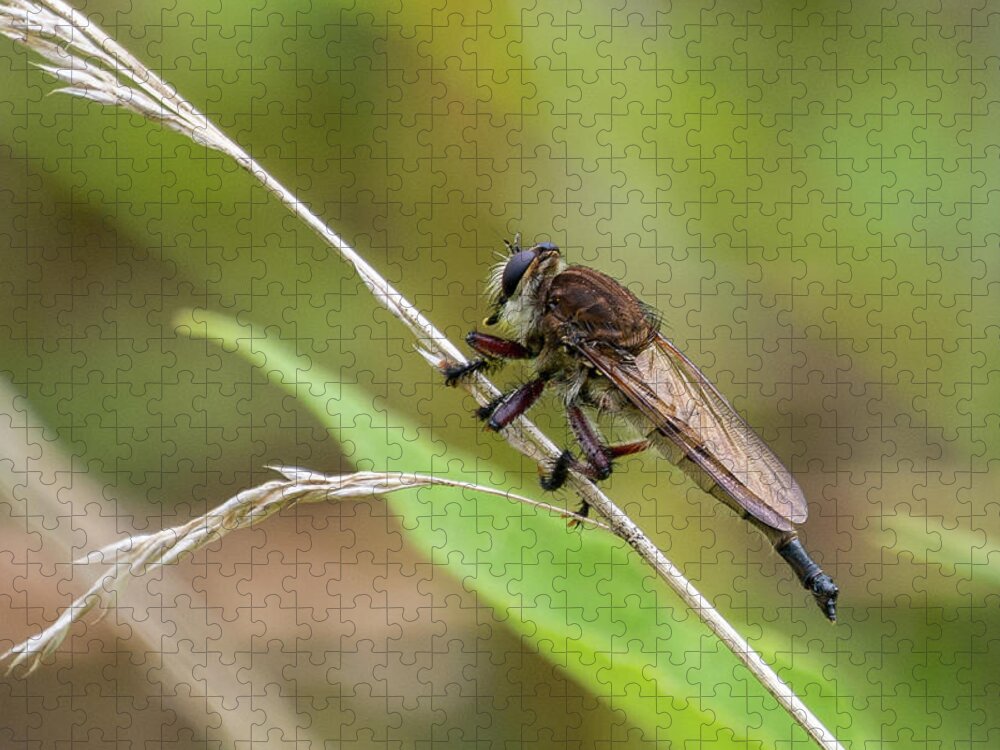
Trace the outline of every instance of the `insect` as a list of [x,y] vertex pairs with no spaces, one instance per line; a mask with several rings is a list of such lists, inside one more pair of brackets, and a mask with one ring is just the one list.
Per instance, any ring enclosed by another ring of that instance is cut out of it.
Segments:
[[[657,313],[612,278],[590,268],[565,263],[557,246],[546,241],[522,250],[518,234],[512,243],[505,240],[510,256],[494,270],[490,282],[492,312],[483,324],[505,328],[512,336],[506,339],[473,330],[465,340],[482,358],[444,368],[449,386],[471,373],[514,359],[534,359],[534,377],[479,410],[479,415],[494,432],[503,429],[534,404],[548,386],[563,398],[569,424],[582,452],[579,460],[566,450],[542,479],[542,487],[552,491],[564,483],[571,468],[596,481],[609,477],[614,459],[652,448],[679,467],[702,488],[759,529],[792,569],[829,620],[836,621],[837,585],[808,554],[797,537],[796,526],[806,521],[808,510],[804,495],[789,471],[697,367],[661,333]],[[623,417],[641,439],[611,446],[604,441],[583,408]]]

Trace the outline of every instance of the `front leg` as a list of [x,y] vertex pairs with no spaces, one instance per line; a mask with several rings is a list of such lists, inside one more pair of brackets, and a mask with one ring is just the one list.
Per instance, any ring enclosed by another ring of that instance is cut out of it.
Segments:
[[487,426],[494,431],[499,431],[525,412],[538,400],[544,390],[546,379],[541,376],[522,385],[513,391],[500,397],[478,411],[480,418],[487,420]]
[[454,386],[463,378],[474,372],[481,370],[489,366],[490,360],[527,359],[533,358],[536,354],[523,345],[516,341],[474,331],[466,335],[466,342],[477,352],[484,355],[485,359],[475,359],[463,364],[452,365],[444,369],[445,381],[446,385]]

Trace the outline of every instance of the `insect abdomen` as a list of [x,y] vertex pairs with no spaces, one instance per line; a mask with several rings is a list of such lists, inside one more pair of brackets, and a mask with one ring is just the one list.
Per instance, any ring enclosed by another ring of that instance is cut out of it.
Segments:
[[[727,506],[739,516],[753,521],[762,528],[772,529],[780,531],[792,531],[795,525],[773,512],[768,513],[766,518],[758,518],[750,508],[745,507],[711,476],[691,457],[686,454],[683,449],[660,429],[655,429],[644,435],[658,453],[680,469],[704,491]],[[642,415],[638,413],[637,420],[642,432],[648,429],[648,424]],[[739,481],[734,476],[732,482]]]

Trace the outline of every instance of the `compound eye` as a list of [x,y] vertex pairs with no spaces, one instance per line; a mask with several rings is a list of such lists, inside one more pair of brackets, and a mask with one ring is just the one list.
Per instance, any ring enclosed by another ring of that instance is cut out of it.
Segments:
[[535,249],[523,250],[514,255],[508,262],[503,272],[501,285],[503,297],[508,298],[513,295],[520,281],[530,266],[537,256]]
[[558,246],[551,242],[541,242],[536,245],[535,249],[541,250],[552,251],[558,251]]

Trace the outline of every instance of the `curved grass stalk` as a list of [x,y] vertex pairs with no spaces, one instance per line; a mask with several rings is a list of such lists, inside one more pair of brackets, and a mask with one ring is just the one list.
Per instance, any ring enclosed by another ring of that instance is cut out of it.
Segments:
[[177,562],[187,553],[192,553],[235,531],[263,522],[272,515],[301,503],[348,499],[365,499],[401,490],[435,486],[457,487],[511,499],[595,526],[608,528],[605,524],[579,516],[554,506],[493,488],[449,479],[418,474],[371,472],[358,472],[342,475],[326,475],[295,467],[270,467],[285,477],[243,491],[208,513],[180,525],[149,534],[128,536],[74,561],[74,565],[106,564],[111,566],[46,629],[0,655],[0,660],[11,658],[10,670],[23,666],[26,674],[30,674],[65,641],[73,624],[95,609],[102,609],[102,615],[131,580]]

